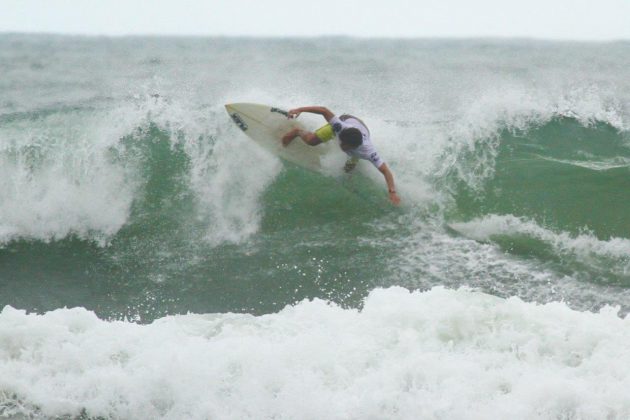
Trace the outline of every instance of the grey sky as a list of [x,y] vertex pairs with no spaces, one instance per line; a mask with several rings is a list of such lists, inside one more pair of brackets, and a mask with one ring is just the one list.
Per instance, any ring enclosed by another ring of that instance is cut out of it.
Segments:
[[384,1],[362,0],[322,0],[312,1],[262,0],[0,0],[0,32],[41,32],[118,35],[133,34],[282,36],[345,35],[369,37],[520,37],[590,40],[630,39],[630,0],[388,0]]

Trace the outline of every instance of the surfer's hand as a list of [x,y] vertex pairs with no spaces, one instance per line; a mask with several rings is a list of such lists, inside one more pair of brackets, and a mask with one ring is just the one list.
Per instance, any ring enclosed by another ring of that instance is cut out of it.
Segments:
[[288,111],[288,118],[297,118],[301,113],[302,112],[298,109],[293,109]]
[[400,204],[400,199],[395,191],[389,191],[389,198],[392,203],[393,204],[397,206]]

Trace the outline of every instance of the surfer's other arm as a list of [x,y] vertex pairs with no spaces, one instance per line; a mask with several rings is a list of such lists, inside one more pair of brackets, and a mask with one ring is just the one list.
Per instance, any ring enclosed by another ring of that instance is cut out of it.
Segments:
[[288,111],[289,118],[297,118],[301,112],[306,112],[321,115],[325,118],[328,123],[334,116],[334,115],[330,110],[325,107],[319,106],[308,106],[306,107],[302,107],[293,109]]
[[384,176],[387,184],[389,196],[390,201],[395,205],[397,205],[400,203],[400,199],[397,194],[395,185],[393,175],[386,164],[385,162],[378,167],[378,169]]

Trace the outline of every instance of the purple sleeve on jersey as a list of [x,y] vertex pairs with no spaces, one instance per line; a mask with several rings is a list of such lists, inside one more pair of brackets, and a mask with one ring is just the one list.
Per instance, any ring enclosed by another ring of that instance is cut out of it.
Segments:
[[335,134],[338,134],[343,128],[343,124],[339,117],[335,116],[329,121],[329,123],[332,127]]
[[378,168],[385,162],[378,156],[377,152],[372,152],[369,157],[369,161],[377,168]]

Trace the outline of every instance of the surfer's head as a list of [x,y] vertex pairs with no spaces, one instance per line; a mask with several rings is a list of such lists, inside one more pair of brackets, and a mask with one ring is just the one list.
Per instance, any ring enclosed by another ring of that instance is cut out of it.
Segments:
[[362,144],[362,135],[360,131],[356,128],[345,128],[339,132],[338,136],[340,141],[342,150],[350,150],[354,149],[358,147]]

